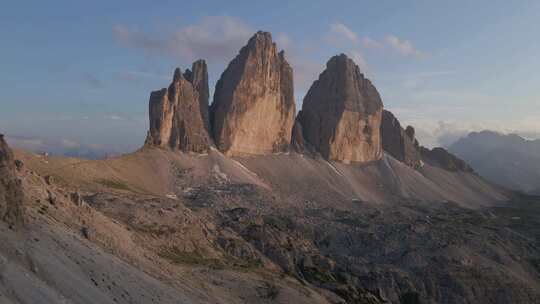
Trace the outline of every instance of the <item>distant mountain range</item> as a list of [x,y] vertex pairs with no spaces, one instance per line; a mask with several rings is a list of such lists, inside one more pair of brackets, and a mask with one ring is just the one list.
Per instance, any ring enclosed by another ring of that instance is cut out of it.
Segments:
[[512,134],[506,135],[491,131],[483,131],[481,132],[474,132],[465,137],[460,139],[448,147],[449,151],[468,162],[480,175],[494,182],[509,188],[518,190],[533,194],[540,194],[540,140],[528,140],[516,134]]
[[99,145],[87,145],[67,139],[49,139],[33,137],[19,136],[8,135],[6,139],[9,144],[14,148],[39,153],[44,153],[54,155],[80,158],[87,159],[101,159],[119,155],[126,151],[120,149],[116,150],[112,148]]

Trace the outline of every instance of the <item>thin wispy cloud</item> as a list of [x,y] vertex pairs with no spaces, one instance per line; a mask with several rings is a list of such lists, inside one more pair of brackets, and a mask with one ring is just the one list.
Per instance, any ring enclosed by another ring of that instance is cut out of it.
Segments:
[[200,58],[204,58],[210,61],[220,61],[231,58],[237,53],[239,49],[253,33],[253,29],[239,19],[228,16],[210,16],[201,19],[198,23],[184,26],[167,33],[144,31],[137,28],[124,25],[118,25],[113,28],[113,34],[116,41],[122,45],[133,48],[140,49],[147,52],[163,54],[184,60],[188,60],[192,61]]
[[384,47],[384,44],[375,40],[367,36],[362,38],[362,45],[364,48],[373,49],[379,49]]
[[359,34],[343,23],[338,22],[330,25],[328,32],[324,37],[324,41],[332,45],[340,46],[348,44],[353,46],[355,48],[361,47],[367,49],[388,49],[405,56],[410,56],[420,58],[428,54],[417,49],[413,43],[409,40],[404,39],[391,34],[386,35],[383,39],[378,40],[368,36],[361,37]]
[[384,40],[385,42],[390,48],[399,53],[406,56],[411,56],[420,58],[426,55],[425,53],[419,50],[415,47],[411,41],[401,39],[396,36],[392,35],[387,35]]
[[361,49],[362,44],[358,34],[346,25],[342,23],[337,22],[337,23],[330,24],[328,32],[323,36],[323,41],[328,44],[339,49],[343,49],[355,63],[359,66],[361,70],[364,74],[370,74],[370,69]]
[[343,40],[352,43],[357,44],[359,41],[358,35],[352,30],[344,24],[342,23],[334,23],[330,25],[330,29],[328,34],[326,38],[329,42],[338,43]]

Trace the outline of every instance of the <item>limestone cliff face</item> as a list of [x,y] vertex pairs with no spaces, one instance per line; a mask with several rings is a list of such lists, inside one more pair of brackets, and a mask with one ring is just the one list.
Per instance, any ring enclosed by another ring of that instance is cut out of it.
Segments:
[[15,163],[12,152],[5,141],[3,135],[0,134],[0,220],[5,221],[13,227],[19,226],[23,224],[23,192],[21,182],[17,177]]
[[193,66],[193,71],[187,71],[183,76],[179,69],[175,70],[173,80],[168,89],[165,88],[151,93],[149,104],[150,129],[146,141],[146,145],[165,147],[186,152],[193,152],[202,153],[209,150],[211,141],[208,131],[208,79],[205,61],[197,61]]
[[200,112],[204,123],[205,128],[208,132],[210,131],[209,120],[209,94],[208,73],[208,69],[205,60],[197,60],[192,64],[192,68],[190,71],[189,69],[184,72],[184,78],[190,82],[198,93],[199,97]]
[[328,62],[326,69],[312,85],[303,101],[303,105],[298,117],[302,127],[304,139],[322,154],[326,159],[340,161],[345,163],[356,162],[364,162],[381,159],[382,155],[382,149],[380,131],[383,105],[379,93],[369,80],[365,78],[356,64],[345,55],[333,56]]
[[384,109],[382,117],[381,130],[383,151],[384,150],[398,160],[414,168],[418,168],[422,165],[419,145],[417,140],[415,138],[415,131],[413,127],[409,126],[404,130],[396,117],[390,112]]
[[278,53],[270,33],[258,31],[240,51],[228,66],[217,83],[211,110],[213,134],[216,146],[227,155],[234,155],[253,154],[260,155],[287,150],[291,139],[291,132],[295,117],[295,110],[292,69],[286,60],[283,52]]

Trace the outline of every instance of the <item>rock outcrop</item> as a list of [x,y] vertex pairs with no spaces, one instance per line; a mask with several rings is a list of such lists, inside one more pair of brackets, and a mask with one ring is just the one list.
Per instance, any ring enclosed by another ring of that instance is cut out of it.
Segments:
[[172,82],[169,87],[151,93],[149,104],[150,129],[145,144],[152,146],[165,147],[186,152],[204,153],[210,148],[211,142],[208,130],[208,79],[205,61],[198,61],[193,64],[192,71],[188,70],[183,76],[179,68],[175,70]]
[[398,160],[414,168],[418,168],[422,166],[419,144],[415,137],[415,131],[413,127],[409,126],[404,130],[396,117],[389,111],[383,110],[381,129],[382,142],[383,150],[385,151]]
[[306,146],[305,141],[303,135],[303,130],[301,122],[297,119],[296,118],[292,131],[291,142],[291,146],[296,152],[301,153],[305,152],[306,150]]
[[187,69],[184,73],[184,78],[190,82],[191,82],[193,86],[199,95],[199,100],[200,112],[202,116],[205,128],[210,133],[209,120],[209,95],[208,72],[207,63],[203,60],[196,60],[192,65],[191,70]]
[[276,45],[272,40],[271,34],[266,32],[257,32],[240,51],[228,66],[217,83],[211,110],[213,134],[216,146],[227,155],[236,155],[251,154],[260,155],[287,150],[291,139],[291,132],[295,117],[295,107],[293,89],[293,74],[292,69],[286,60],[283,51],[278,54]]
[[21,182],[17,177],[14,157],[12,152],[5,141],[3,135],[0,134],[0,220],[7,222],[11,227],[17,227],[23,224],[23,192]]
[[326,69],[312,85],[303,101],[303,105],[298,117],[302,127],[304,139],[316,149],[325,159],[340,161],[345,163],[356,162],[365,162],[379,159],[383,156],[380,132],[383,105],[379,93],[369,80],[365,78],[356,64],[345,55],[333,56],[328,62]]
[[466,172],[473,173],[474,171],[466,162],[452,154],[443,148],[439,147],[434,148],[430,150],[430,149],[421,146],[420,150],[422,159],[425,162],[449,171],[458,172]]

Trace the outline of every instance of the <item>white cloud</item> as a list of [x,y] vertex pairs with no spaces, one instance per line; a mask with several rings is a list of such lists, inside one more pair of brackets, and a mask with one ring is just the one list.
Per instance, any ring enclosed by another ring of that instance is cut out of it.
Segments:
[[167,55],[186,60],[195,60],[200,58],[204,58],[208,60],[223,60],[232,58],[245,43],[249,37],[253,34],[253,30],[239,19],[228,16],[210,16],[201,19],[199,23],[185,26],[171,32],[164,33],[160,32],[146,32],[133,28],[127,27],[123,25],[118,25],[113,28],[113,34],[116,40],[121,44],[130,47],[141,49],[148,52],[154,52]]
[[393,35],[387,35],[384,40],[386,44],[394,50],[401,54],[406,56],[423,57],[425,54],[417,49],[416,48],[409,40],[403,40]]
[[[461,105],[439,104],[433,103],[421,103],[411,104],[400,107],[391,107],[387,109],[392,111],[404,126],[409,125],[415,127],[417,136],[421,145],[429,147],[442,146],[448,146],[460,138],[465,136],[471,132],[477,132],[485,130],[489,130],[505,134],[515,133],[528,138],[540,138],[540,117],[536,115],[507,117],[504,121],[497,117],[482,117],[466,115],[461,114],[478,113],[475,105]],[[453,117],[448,117],[450,112]]]
[[371,38],[366,36],[367,37],[362,38],[362,45],[364,48],[373,49],[379,49],[384,47],[384,45],[382,43],[375,40]]
[[361,71],[365,74],[369,74],[369,70],[367,62],[361,50],[361,45],[363,44],[363,40],[361,41],[358,34],[344,24],[339,22],[331,24],[327,33],[323,37],[323,41],[330,45],[335,47],[339,49],[347,49],[344,53],[348,54],[351,59],[360,67]]
[[347,41],[352,43],[357,44],[359,40],[358,35],[348,27],[342,23],[335,23],[330,25],[330,35],[332,36],[327,37],[331,40],[329,41],[334,41],[343,39]]

